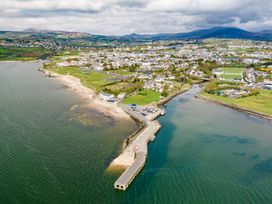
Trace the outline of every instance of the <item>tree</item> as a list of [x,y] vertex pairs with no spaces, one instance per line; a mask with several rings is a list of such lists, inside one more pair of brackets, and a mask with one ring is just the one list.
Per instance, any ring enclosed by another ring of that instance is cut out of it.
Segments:
[[176,71],[176,69],[175,65],[171,64],[168,68],[168,70],[172,72]]
[[205,91],[209,93],[210,93],[218,89],[218,86],[214,83],[210,83],[205,87]]
[[254,89],[250,90],[250,95],[256,96],[261,93],[260,92],[258,89],[257,89]]
[[264,77],[262,76],[258,76],[256,80],[257,84],[259,82],[263,82],[264,81]]
[[166,97],[170,94],[168,92],[169,86],[166,84],[165,84],[161,95],[164,97]]

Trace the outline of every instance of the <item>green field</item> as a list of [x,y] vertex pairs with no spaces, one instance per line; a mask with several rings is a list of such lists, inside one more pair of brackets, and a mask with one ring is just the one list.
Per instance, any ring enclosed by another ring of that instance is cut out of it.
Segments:
[[219,69],[223,71],[223,72],[224,73],[219,76],[222,77],[226,80],[231,80],[235,79],[239,78],[237,79],[242,79],[242,74],[244,70],[244,68],[238,67],[224,67]]
[[116,70],[112,70],[109,72],[113,73],[126,76],[132,73],[125,69],[118,69]]
[[272,91],[266,90],[260,90],[260,94],[256,96],[250,96],[242,98],[235,99],[227,97],[214,95],[213,94],[203,93],[202,95],[218,101],[224,102],[228,104],[236,106],[261,113],[263,113],[272,116],[272,102],[271,104],[272,98]]
[[37,47],[33,48],[29,48],[13,47],[6,47],[0,46],[0,60],[3,61],[25,61],[41,59],[45,59],[50,56],[56,53],[55,51],[52,51]]
[[244,71],[244,68],[236,67],[225,67],[220,69],[225,73],[240,74]]
[[49,69],[59,74],[66,75],[71,75],[76,77],[80,79],[82,83],[83,84],[88,87],[94,89],[98,91],[100,91],[102,87],[110,83],[105,80],[110,77],[110,76],[104,73],[98,72],[93,71],[89,73],[82,73],[80,69],[81,68],[75,67],[59,67],[61,68],[57,68]]
[[122,92],[124,92],[128,94],[131,93],[136,90],[140,88],[141,86],[141,84],[139,83],[128,83],[120,82],[122,83],[117,83],[112,85],[106,86],[104,89],[105,92],[110,93],[116,95]]
[[125,105],[126,104],[130,104],[145,105],[150,104],[150,103],[158,101],[160,98],[161,94],[157,92],[150,90],[146,90],[142,91],[142,93],[143,94],[139,93],[136,95],[130,96],[124,100]]
[[240,74],[221,74],[220,77],[222,77],[226,80],[227,80],[242,79],[242,75]]

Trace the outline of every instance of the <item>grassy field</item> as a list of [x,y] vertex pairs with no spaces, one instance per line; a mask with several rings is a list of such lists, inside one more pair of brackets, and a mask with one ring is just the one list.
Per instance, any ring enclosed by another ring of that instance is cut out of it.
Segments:
[[222,67],[224,68],[220,68],[223,72],[224,73],[219,76],[222,77],[226,80],[231,80],[239,78],[240,79],[242,78],[242,74],[244,70],[244,68],[238,67]]
[[130,104],[145,105],[149,104],[153,102],[155,102],[159,100],[161,95],[160,94],[160,93],[150,90],[144,90],[142,94],[140,93],[139,93],[136,95],[131,96],[125,99],[124,102],[126,104]]
[[124,92],[128,94],[131,93],[141,87],[142,86],[138,83],[126,83],[122,82],[122,83],[113,84],[113,85],[106,86],[104,91],[108,93],[111,93],[116,95],[122,92]]
[[225,79],[225,80],[229,80],[240,79],[242,78],[242,75],[240,74],[222,74],[219,76]]
[[11,47],[6,47],[0,46],[0,60],[3,61],[25,61],[41,59],[45,59],[49,56],[55,54],[55,52],[54,51],[46,50],[42,48],[34,47],[36,48],[29,48]]
[[244,71],[244,68],[236,67],[225,67],[220,69],[225,73],[240,74]]
[[54,72],[64,75],[71,75],[76,77],[80,79],[83,85],[84,84],[86,86],[96,90],[99,91],[103,88],[102,87],[110,83],[105,80],[110,77],[110,76],[104,73],[94,71],[89,73],[82,73],[80,69],[81,68],[75,67],[60,67],[62,68],[58,68],[50,69]]
[[272,91],[266,90],[260,90],[260,94],[256,96],[250,96],[248,97],[235,99],[227,97],[214,95],[213,94],[203,93],[202,95],[218,101],[225,102],[225,103],[247,109],[272,116],[272,105],[271,100],[272,102]]
[[121,75],[125,75],[126,76],[132,73],[127,70],[123,69],[119,69],[117,70],[112,70],[109,72]]

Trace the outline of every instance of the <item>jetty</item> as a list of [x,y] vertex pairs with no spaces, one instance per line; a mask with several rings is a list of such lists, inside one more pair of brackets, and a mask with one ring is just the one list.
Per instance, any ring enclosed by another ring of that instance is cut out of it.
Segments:
[[[127,146],[121,155],[120,155],[112,162],[110,166],[115,166],[122,167],[126,169],[122,174],[116,181],[114,184],[114,188],[116,189],[125,191],[129,185],[134,179],[144,166],[146,162],[147,158],[148,150],[148,142],[155,140],[155,134],[160,130],[161,126],[159,122],[155,118],[161,115],[161,109],[156,113],[151,116],[153,117],[144,117],[146,118],[140,117],[141,122],[144,118],[145,124],[144,129],[136,135],[134,140]],[[139,117],[138,115],[128,109],[124,110],[130,114],[133,114],[132,117]]]

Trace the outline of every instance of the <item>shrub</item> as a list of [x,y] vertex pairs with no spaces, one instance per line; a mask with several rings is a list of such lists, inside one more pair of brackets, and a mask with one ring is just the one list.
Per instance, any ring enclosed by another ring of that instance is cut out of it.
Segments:
[[143,95],[143,96],[147,95],[147,92],[143,90],[144,91],[140,91],[139,94],[139,95]]
[[251,88],[250,93],[249,95],[252,96],[256,96],[260,94],[260,90],[256,89],[252,89]]

